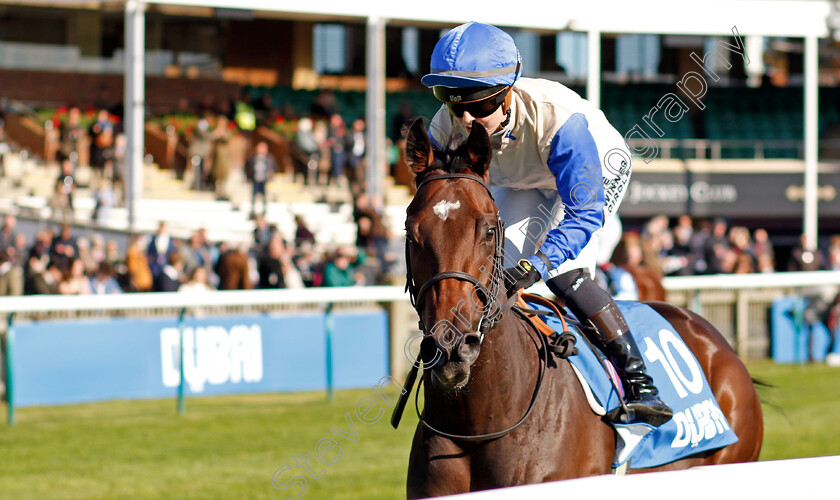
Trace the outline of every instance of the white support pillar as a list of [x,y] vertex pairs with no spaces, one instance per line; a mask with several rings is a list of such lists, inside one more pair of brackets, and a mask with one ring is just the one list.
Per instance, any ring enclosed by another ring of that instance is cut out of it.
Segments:
[[596,106],[600,108],[601,64],[601,46],[600,42],[601,32],[593,28],[587,32],[588,48],[587,87],[586,88],[586,99]]
[[379,199],[384,203],[384,185],[385,165],[386,161],[385,146],[385,20],[379,17],[369,17],[367,21],[366,62],[367,87],[366,104],[366,124],[367,138],[366,149],[367,165],[366,178],[368,185],[368,192],[373,200]]
[[805,132],[804,145],[805,172],[804,177],[804,218],[803,223],[807,249],[812,250],[817,249],[818,225],[818,164],[818,37],[809,35],[805,40],[805,78],[804,85],[805,119],[804,128]]
[[144,134],[145,68],[144,64],[145,52],[145,3],[137,0],[127,0],[125,9],[125,59],[124,98],[126,146],[125,162],[126,174],[125,198],[128,211],[129,229],[136,230],[137,216],[137,207],[142,196],[143,186]]

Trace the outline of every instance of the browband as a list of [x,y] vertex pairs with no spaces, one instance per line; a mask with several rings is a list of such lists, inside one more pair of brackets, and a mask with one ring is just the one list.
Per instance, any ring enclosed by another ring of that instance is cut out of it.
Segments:
[[447,174],[442,174],[429,177],[424,179],[421,183],[417,185],[417,191],[419,192],[421,188],[429,182],[440,179],[445,179],[464,178],[472,180],[482,185],[486,190],[491,199],[495,202],[495,200],[489,186],[480,178],[474,175],[454,173],[449,173]]

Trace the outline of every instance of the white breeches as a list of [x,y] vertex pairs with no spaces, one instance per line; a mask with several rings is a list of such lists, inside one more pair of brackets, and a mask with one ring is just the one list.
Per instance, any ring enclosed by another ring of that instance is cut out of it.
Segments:
[[[563,205],[556,190],[538,189],[517,189],[502,187],[492,187],[491,191],[500,210],[500,214],[505,224],[505,267],[512,267],[520,259],[534,255],[543,242],[547,232],[559,226],[563,216],[562,209]],[[549,272],[549,279],[575,269],[587,269],[593,277],[599,251],[602,228],[596,231],[577,257],[566,261]]]

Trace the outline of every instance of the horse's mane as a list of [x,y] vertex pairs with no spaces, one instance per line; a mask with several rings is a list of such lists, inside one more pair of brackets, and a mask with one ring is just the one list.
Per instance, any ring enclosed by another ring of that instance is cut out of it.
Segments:
[[445,150],[433,149],[434,159],[427,169],[427,171],[438,169],[442,170],[447,173],[455,173],[469,169],[470,165],[466,145],[463,144],[454,149],[449,148]]
[[433,151],[434,159],[425,172],[430,172],[433,170],[441,170],[445,173],[459,173],[463,171],[470,171],[470,157],[467,146],[466,141],[461,135],[456,133],[450,136],[444,150],[433,146]]
[[[428,177],[434,173],[444,174],[474,172],[471,166],[471,158],[467,138],[459,130],[449,134],[445,141],[443,148],[427,134],[431,143],[432,159],[428,158],[422,146],[419,150],[411,145],[410,141],[406,144],[405,153],[407,157],[411,156],[418,163],[430,162],[423,169],[413,168],[415,176],[414,182],[415,186],[420,184],[424,178]],[[409,131],[404,128],[403,133],[405,138],[409,140]],[[435,126],[433,122],[429,124],[427,130]],[[423,123],[428,123],[424,118]]]

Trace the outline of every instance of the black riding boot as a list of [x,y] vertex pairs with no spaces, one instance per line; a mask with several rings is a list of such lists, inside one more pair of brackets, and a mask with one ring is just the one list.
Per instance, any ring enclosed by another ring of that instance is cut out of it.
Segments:
[[[645,364],[638,347],[630,333],[624,317],[613,301],[589,318],[605,340],[606,348],[605,352],[621,376],[625,392],[626,406],[635,414],[630,422],[642,422],[655,426],[659,426],[671,419],[673,415],[672,409],[658,397],[658,391],[651,378],[646,372]],[[620,421],[621,407],[607,415],[608,420]]]

